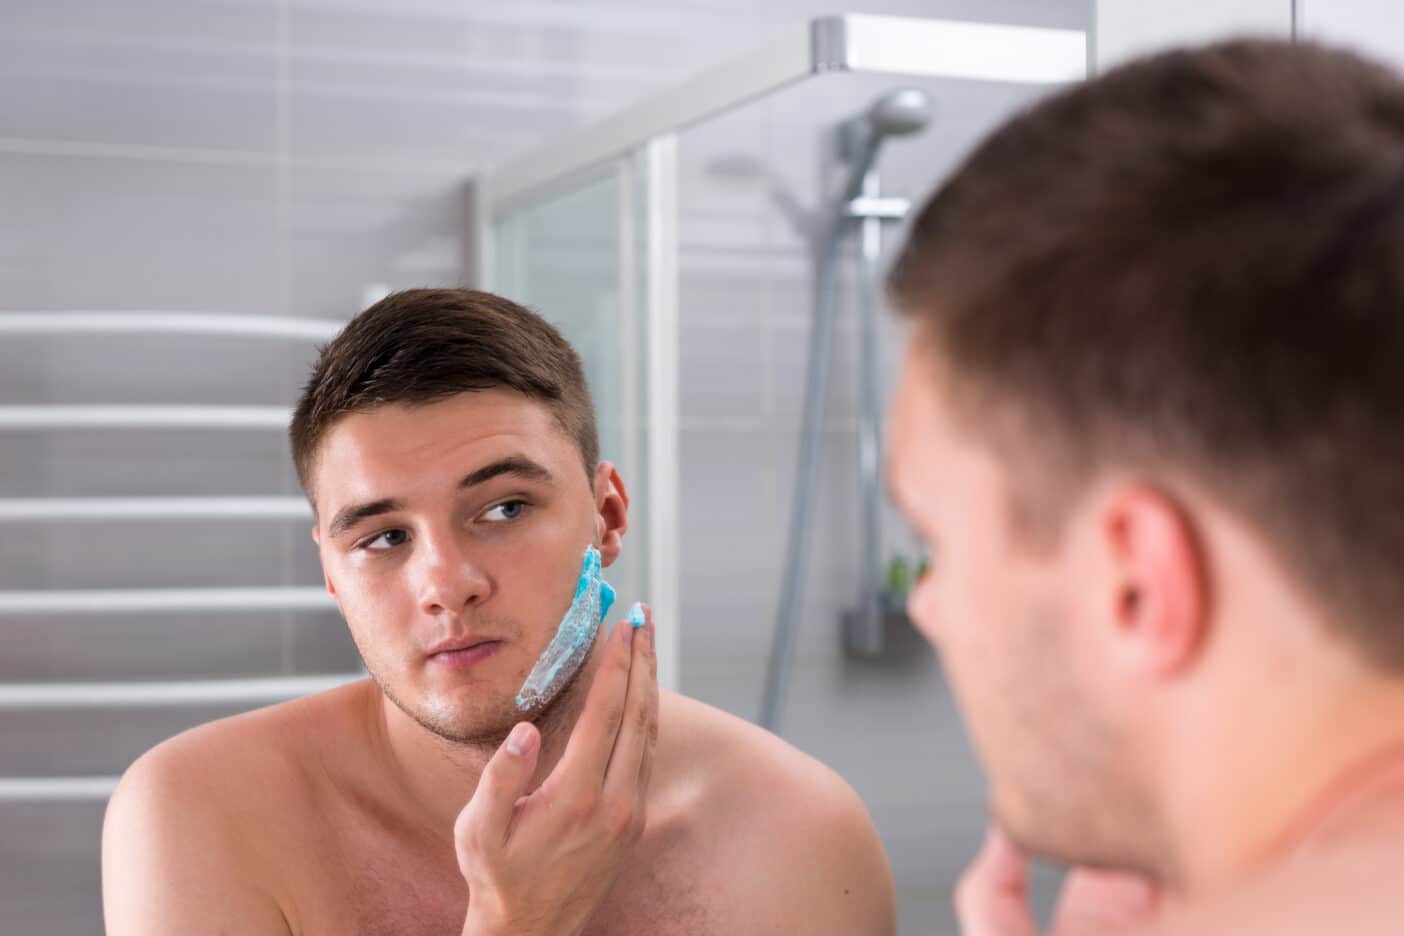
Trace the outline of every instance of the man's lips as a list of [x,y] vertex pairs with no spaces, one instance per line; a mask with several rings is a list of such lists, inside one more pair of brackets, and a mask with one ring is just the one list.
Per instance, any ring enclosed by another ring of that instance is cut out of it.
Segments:
[[456,639],[443,642],[431,649],[429,659],[433,664],[455,668],[470,665],[490,656],[504,643],[497,639],[485,638],[483,639]]

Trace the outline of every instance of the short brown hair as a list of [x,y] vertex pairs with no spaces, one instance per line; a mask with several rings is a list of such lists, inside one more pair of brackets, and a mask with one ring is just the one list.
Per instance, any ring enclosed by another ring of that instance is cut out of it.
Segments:
[[408,289],[389,296],[357,315],[321,352],[296,407],[289,430],[293,460],[304,491],[316,504],[311,480],[319,445],[332,426],[345,416],[390,404],[425,405],[462,393],[504,387],[544,403],[579,450],[588,476],[593,474],[600,454],[594,409],[579,356],[554,327],[532,311],[501,297],[474,289]]
[[940,358],[958,417],[987,425],[985,441],[1001,454],[1063,482],[1060,506],[1021,468],[1011,472],[1015,488],[1036,491],[1052,526],[1098,468],[1116,466],[1189,479],[1248,521],[1341,632],[1381,665],[1404,671],[1404,258],[1404,84],[1393,72],[1350,53],[1307,43],[1245,40],[1147,57],[1050,97],[1013,119],[984,141],[923,208],[891,276],[890,291]]

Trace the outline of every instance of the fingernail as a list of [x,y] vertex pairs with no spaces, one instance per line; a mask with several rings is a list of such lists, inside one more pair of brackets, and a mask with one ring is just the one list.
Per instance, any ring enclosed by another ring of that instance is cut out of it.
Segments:
[[528,723],[523,722],[517,724],[509,735],[506,744],[509,754],[520,757],[528,753],[532,745],[534,733]]

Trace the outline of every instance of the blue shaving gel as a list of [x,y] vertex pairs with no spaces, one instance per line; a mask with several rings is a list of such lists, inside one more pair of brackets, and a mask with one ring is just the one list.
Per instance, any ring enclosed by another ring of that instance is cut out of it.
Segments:
[[600,625],[615,599],[615,590],[601,577],[602,565],[600,553],[593,545],[586,549],[572,603],[559,624],[556,634],[538,659],[516,697],[517,708],[523,711],[535,710],[547,705],[578,671],[587,658]]
[[646,622],[645,615],[642,603],[636,602],[631,607],[628,613],[627,619],[633,628],[637,629],[645,626]]

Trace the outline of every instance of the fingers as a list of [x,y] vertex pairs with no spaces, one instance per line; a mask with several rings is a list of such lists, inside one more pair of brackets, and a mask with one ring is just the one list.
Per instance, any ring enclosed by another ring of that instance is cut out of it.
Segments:
[[657,694],[656,659],[653,648],[651,610],[644,606],[644,627],[636,629],[632,650],[632,656],[624,714],[607,769],[605,781],[606,798],[616,800],[635,799],[641,783],[643,766],[649,759],[657,732]]
[[[963,936],[1036,936],[1037,930],[1028,903],[1027,857],[996,825],[991,825],[983,847],[957,886],[955,902]],[[1069,873],[1060,896],[1049,936],[1094,936],[1110,932],[1140,931],[1134,928],[1150,923],[1161,908],[1161,894],[1154,883],[1143,877],[1129,873],[1078,869]]]
[[1077,869],[1069,873],[1059,898],[1051,931],[1056,936],[1076,936],[1125,929],[1149,923],[1160,910],[1160,891],[1153,882],[1140,875],[1124,872]]
[[649,673],[649,689],[651,717],[651,723],[648,728],[647,741],[642,755],[638,783],[638,790],[641,797],[646,796],[648,790],[655,758],[659,729],[659,689],[657,679],[657,665],[655,631],[651,608],[647,609],[648,620],[645,630],[647,636]]
[[506,842],[516,801],[529,792],[529,784],[536,766],[540,747],[540,734],[533,724],[524,722],[517,724],[486,766],[472,799],[460,815],[458,826],[471,826],[471,830],[459,828],[458,832],[472,836],[479,846],[499,847]]
[[996,825],[991,824],[980,852],[960,880],[955,892],[955,905],[963,936],[1036,936],[1036,928],[1028,902],[1027,858]]
[[553,776],[563,776],[567,785],[583,785],[597,792],[602,788],[607,767],[624,714],[630,675],[634,628],[626,622],[618,622],[606,640],[602,659],[581,714],[571,735],[560,763],[553,772]]

